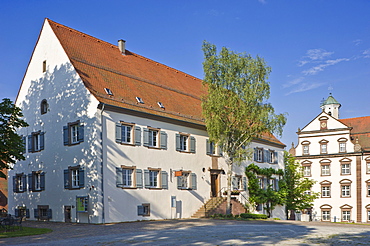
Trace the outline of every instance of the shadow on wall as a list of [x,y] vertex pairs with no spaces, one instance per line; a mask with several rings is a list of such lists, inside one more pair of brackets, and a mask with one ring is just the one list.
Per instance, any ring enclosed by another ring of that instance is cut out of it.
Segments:
[[[85,187],[96,187],[93,189],[82,188],[89,195],[94,205],[91,212],[92,217],[97,216],[97,209],[101,207],[101,199],[98,199],[98,194],[101,194],[100,187],[97,182],[100,178],[101,169],[100,134],[100,119],[97,115],[96,108],[91,112],[87,111],[91,104],[90,94],[70,63],[54,68],[52,72],[47,72],[39,79],[31,81],[27,94],[20,107],[23,109],[24,119],[30,126],[20,131],[22,134],[27,136],[36,131],[43,131],[45,144],[43,151],[32,153],[26,152],[27,160],[19,163],[23,165],[23,171],[27,175],[33,171],[42,170],[45,174],[45,191],[37,192],[28,191],[14,194],[14,206],[21,206],[24,204],[30,204],[30,210],[37,208],[41,201],[48,201],[49,204],[72,205],[76,204],[76,194],[81,195],[81,190],[68,190],[64,189],[64,170],[71,166],[81,165],[85,170]],[[79,144],[71,146],[65,146],[63,140],[63,126],[67,126],[71,122],[79,121],[84,124],[84,140]],[[63,218],[63,210],[58,207],[50,207],[53,211],[53,218]],[[46,114],[41,114],[40,109],[41,101],[46,98],[48,105],[48,110]],[[58,196],[46,191],[50,190],[63,193]],[[53,195],[51,199],[43,197],[44,194]]]

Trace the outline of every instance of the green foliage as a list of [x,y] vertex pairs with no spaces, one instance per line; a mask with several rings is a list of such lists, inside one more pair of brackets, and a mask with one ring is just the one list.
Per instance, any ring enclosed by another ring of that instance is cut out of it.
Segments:
[[15,106],[10,99],[5,98],[0,104],[0,178],[6,178],[6,175],[1,171],[4,169],[10,169],[9,164],[14,164],[18,160],[24,160],[25,158],[23,155],[24,145],[20,136],[16,133],[16,129],[22,127],[29,126],[26,122],[21,119],[22,116],[21,109]]
[[38,235],[52,232],[52,230],[47,228],[37,228],[27,227],[23,227],[22,230],[18,230],[6,232],[5,231],[1,232],[0,233],[0,238],[18,237],[25,236]]
[[216,46],[205,41],[204,40],[202,48],[204,55],[203,70],[204,68],[204,78],[203,82],[204,86],[207,91],[202,99],[202,110],[210,140],[220,146],[225,157],[228,166],[227,179],[227,213],[230,213],[231,179],[231,169],[234,164],[239,164],[244,160],[251,157],[251,151],[246,147],[253,139],[261,137],[262,134],[269,132],[281,135],[282,129],[286,122],[286,118],[284,114],[276,115],[271,104],[266,102],[269,97],[270,91],[270,85],[267,81],[271,68],[267,66],[264,60],[259,57],[253,58],[249,55],[244,53],[236,53],[223,47],[218,55]]
[[263,214],[259,214],[245,213],[241,213],[240,216],[241,218],[248,219],[267,219],[267,215]]
[[310,191],[315,183],[315,181],[307,178],[304,178],[301,167],[294,157],[287,152],[284,152],[284,162],[285,166],[284,175],[283,181],[280,187],[284,190],[285,198],[286,210],[294,211],[309,208],[313,205],[313,201],[319,196],[319,193],[311,192],[311,194],[305,194],[305,191]]
[[[262,176],[268,180],[272,179],[273,175],[281,176],[285,173],[280,169],[276,170],[272,168],[261,168],[256,165],[252,163],[246,169],[246,176],[248,177],[248,181],[249,201],[253,204],[266,204],[265,210],[266,209],[269,216],[270,217],[272,211],[276,205],[280,205],[284,204],[284,190],[279,189],[279,190],[273,188],[271,184],[268,183],[267,187],[261,188],[259,181],[258,176]],[[279,182],[279,188],[280,186],[280,181]]]
[[247,152],[245,148],[254,138],[260,137],[262,133],[271,132],[281,135],[283,126],[285,125],[286,119],[284,114],[276,115],[271,104],[265,102],[269,97],[270,91],[270,87],[267,81],[271,68],[267,66],[263,58],[258,57],[254,58],[247,54],[230,51],[224,46],[218,56],[216,46],[205,41],[202,46],[205,59],[203,63],[204,73],[204,84],[207,89],[207,93],[203,98],[202,102],[203,114],[205,118],[207,129],[210,139],[221,146],[224,153],[235,162],[239,162],[243,160],[247,157]]

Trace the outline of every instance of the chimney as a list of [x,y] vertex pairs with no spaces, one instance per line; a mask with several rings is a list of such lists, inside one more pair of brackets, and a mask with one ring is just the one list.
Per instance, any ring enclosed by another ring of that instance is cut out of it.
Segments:
[[124,56],[125,54],[125,42],[127,41],[120,39],[122,40],[118,40],[118,47],[120,51]]

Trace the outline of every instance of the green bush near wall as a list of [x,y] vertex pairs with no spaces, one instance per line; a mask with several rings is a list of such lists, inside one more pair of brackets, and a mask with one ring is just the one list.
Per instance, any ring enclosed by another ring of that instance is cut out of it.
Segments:
[[241,218],[250,219],[267,219],[267,215],[263,214],[259,214],[245,213],[241,213],[240,216]]

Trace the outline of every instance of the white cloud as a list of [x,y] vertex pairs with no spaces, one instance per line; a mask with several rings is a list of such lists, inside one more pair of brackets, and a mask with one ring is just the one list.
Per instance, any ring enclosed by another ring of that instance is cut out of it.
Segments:
[[323,49],[311,49],[306,52],[308,58],[312,60],[321,60],[328,56],[332,55],[335,52],[329,52]]
[[364,55],[364,58],[370,58],[370,49],[365,50],[362,54]]
[[283,88],[287,88],[292,86],[295,85],[299,84],[300,83],[304,80],[304,77],[301,77],[294,79],[284,84],[283,83]]
[[258,0],[260,3],[265,4],[268,2],[265,0]]
[[325,83],[303,83],[297,88],[292,90],[286,94],[284,95],[288,95],[301,92],[308,91],[319,87],[324,85]]
[[304,70],[302,73],[306,75],[314,75],[318,73],[319,72],[323,71],[325,67],[331,66],[343,61],[348,61],[351,59],[345,58],[340,58],[338,59],[332,60],[328,60],[323,64],[318,65],[307,70]]
[[356,46],[360,45],[363,41],[361,39],[357,39],[357,40],[352,41],[355,45]]

